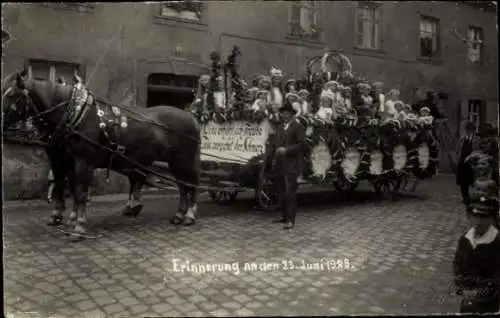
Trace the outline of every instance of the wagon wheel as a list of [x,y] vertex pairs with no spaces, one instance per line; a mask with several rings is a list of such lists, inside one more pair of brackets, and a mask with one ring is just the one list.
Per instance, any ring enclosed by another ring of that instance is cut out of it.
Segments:
[[391,195],[398,194],[405,181],[402,175],[397,175],[399,176],[394,176],[388,180],[380,181],[373,182],[372,184],[376,192],[376,193],[384,195]]
[[401,176],[397,176],[395,177],[390,179],[382,184],[382,190],[387,193],[393,194],[398,193],[403,183],[403,179]]
[[255,191],[255,195],[259,208],[267,212],[274,212],[279,206],[279,199],[278,190],[276,184],[274,180],[274,174],[267,172],[265,168],[265,164],[261,165],[257,187]]
[[[339,169],[338,178],[334,181],[334,185],[337,191],[345,193],[349,193],[355,190],[359,183],[359,179],[357,178],[350,180],[346,177],[346,173],[351,176],[355,176],[356,172],[359,170],[360,162],[360,155],[358,150],[354,147],[349,147],[344,153],[344,159],[341,161]],[[347,153],[351,154],[347,159]],[[352,156],[354,153],[354,157]]]
[[230,204],[235,200],[238,194],[238,192],[234,190],[209,190],[208,192],[211,199],[215,202],[221,205],[225,205]]
[[351,182],[346,179],[342,173],[341,173],[338,179],[334,181],[334,185],[335,187],[338,192],[347,193],[353,192],[358,186],[359,184],[359,180],[354,180],[356,181]]

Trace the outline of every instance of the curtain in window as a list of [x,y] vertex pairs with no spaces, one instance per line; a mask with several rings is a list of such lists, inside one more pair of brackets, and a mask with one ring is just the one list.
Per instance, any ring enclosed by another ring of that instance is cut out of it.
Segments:
[[480,33],[479,31],[469,27],[467,37],[469,42],[468,51],[468,56],[470,61],[475,62],[479,62],[481,58],[481,46],[479,42],[481,39]]
[[437,25],[435,22],[423,19],[420,23],[420,39],[421,57],[431,57],[437,50]]
[[314,28],[315,20],[314,3],[311,1],[303,1],[301,5],[300,14],[300,23],[301,31],[306,35],[311,35],[315,32],[313,30]]
[[290,19],[291,35],[294,36],[300,36],[300,29],[301,25],[300,23],[302,10],[301,9],[300,2],[296,1],[292,1],[291,14],[291,21]]
[[379,31],[378,22],[380,14],[376,8],[358,8],[358,20],[357,24],[358,38],[358,45],[365,48],[378,48]]

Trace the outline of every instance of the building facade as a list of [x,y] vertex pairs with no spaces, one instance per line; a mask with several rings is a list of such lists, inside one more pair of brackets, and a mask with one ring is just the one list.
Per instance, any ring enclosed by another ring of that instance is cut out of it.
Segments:
[[371,80],[384,82],[387,88],[399,88],[406,100],[414,99],[416,87],[437,92],[442,107],[450,121],[454,137],[458,135],[460,122],[468,118],[477,122],[496,122],[498,118],[497,70],[498,60],[496,7],[485,1],[442,2],[412,1],[404,2],[308,1],[168,1],[156,3],[68,3],[4,4],[4,28],[14,36],[4,51],[5,60],[4,75],[25,65],[29,66],[31,76],[52,79],[63,77],[68,81],[76,70],[84,77],[94,92],[112,101],[148,106],[159,104],[184,105],[192,99],[192,92],[198,76],[208,71],[210,53],[216,49],[225,59],[234,44],[243,52],[239,62],[241,74],[247,79],[267,71],[273,66],[282,69],[286,77],[298,77],[304,75],[306,59],[322,54],[326,50],[341,51],[351,58],[354,72]]

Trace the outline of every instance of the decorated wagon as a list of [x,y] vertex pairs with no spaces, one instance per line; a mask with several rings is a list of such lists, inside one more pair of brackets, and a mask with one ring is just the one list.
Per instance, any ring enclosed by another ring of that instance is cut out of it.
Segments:
[[[236,199],[238,192],[253,188],[258,205],[265,210],[275,209],[277,202],[273,163],[263,160],[275,127],[280,124],[279,108],[285,99],[297,107],[296,119],[305,126],[309,150],[305,155],[305,167],[298,184],[313,184],[333,187],[340,191],[353,191],[363,179],[370,182],[377,192],[395,193],[406,187],[409,177],[413,175],[416,179],[429,178],[435,173],[439,154],[438,143],[432,132],[432,119],[424,112],[418,115],[393,97],[398,92],[391,90],[385,103],[381,90],[367,91],[368,84],[362,79],[354,77],[349,59],[344,54],[330,53],[311,59],[307,66],[307,75],[301,80],[290,79],[284,83],[282,71],[272,68],[270,76],[260,76],[250,88],[240,77],[237,71],[236,60],[240,53],[236,46],[224,64],[217,53],[212,54],[212,74],[201,76],[195,100],[189,109],[200,122],[202,145],[202,181],[208,185],[211,198],[218,203],[227,204]],[[317,62],[321,62],[320,72],[314,72],[313,68]],[[334,60],[333,68],[327,69],[328,60]],[[379,110],[387,104],[388,111]],[[373,108],[374,101],[379,105]],[[391,116],[390,107],[394,110]]]

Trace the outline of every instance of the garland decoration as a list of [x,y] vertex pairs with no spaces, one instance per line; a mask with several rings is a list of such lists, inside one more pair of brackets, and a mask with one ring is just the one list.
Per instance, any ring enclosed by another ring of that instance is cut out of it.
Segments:
[[[405,120],[374,118],[370,116],[358,116],[356,107],[364,105],[359,84],[369,84],[364,77],[353,75],[351,61],[344,54],[331,54],[338,64],[337,81],[352,90],[350,97],[353,108],[347,112],[340,112],[339,117],[332,121],[325,121],[315,115],[320,105],[320,98],[326,79],[321,73],[312,73],[312,65],[322,57],[310,59],[307,64],[306,76],[296,82],[299,89],[307,89],[309,93],[307,100],[312,112],[305,115],[301,115],[296,118],[306,128],[306,141],[311,148],[323,141],[327,145],[331,153],[333,165],[322,182],[327,182],[331,175],[341,178],[342,172],[339,163],[343,161],[349,147],[358,149],[361,159],[353,180],[354,183],[361,178],[367,178],[376,183],[380,184],[403,174],[412,173],[419,178],[427,178],[434,174],[439,156],[439,145],[430,132],[434,126],[410,113]],[[207,109],[191,111],[202,124],[212,120],[221,124],[234,121],[243,121],[255,124],[259,124],[268,119],[273,126],[280,124],[282,120],[279,112],[274,113],[269,105],[252,108],[259,94],[259,86],[256,79],[249,88],[238,72],[238,58],[242,55],[237,45],[233,47],[225,62],[221,62],[220,54],[214,51],[210,56],[211,62],[210,83],[207,89]],[[370,168],[373,151],[380,151],[383,157],[381,174],[377,169],[377,175],[371,175]],[[421,144],[427,145],[430,153],[429,164],[425,169],[420,168],[418,154]],[[402,145],[406,150],[406,163],[402,169],[402,161],[397,161],[401,164],[394,168],[395,150],[397,145]],[[310,158],[306,156],[306,167],[303,175],[306,180],[313,180]],[[216,106],[216,97],[221,104],[222,99],[214,93],[225,93],[225,108]],[[222,88],[220,81],[221,75],[225,81]]]

